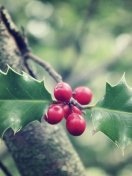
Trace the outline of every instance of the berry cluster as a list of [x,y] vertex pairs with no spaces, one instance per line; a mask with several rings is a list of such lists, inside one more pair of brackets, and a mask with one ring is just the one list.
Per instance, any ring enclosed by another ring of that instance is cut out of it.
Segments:
[[66,120],[66,128],[69,133],[74,136],[78,136],[82,134],[84,131],[86,127],[86,123],[84,119],[81,115],[82,115],[82,111],[78,108],[69,102],[72,96],[76,100],[82,105],[86,105],[86,104],[90,103],[90,102],[92,98],[92,93],[90,89],[86,87],[80,86],[82,87],[78,87],[73,91],[73,93],[71,88],[67,83],[63,82],[59,82],[54,88],[54,95],[56,99],[58,102],[55,104],[53,104],[49,107],[46,115],[44,115],[44,120],[53,125],[59,123],[64,117]]

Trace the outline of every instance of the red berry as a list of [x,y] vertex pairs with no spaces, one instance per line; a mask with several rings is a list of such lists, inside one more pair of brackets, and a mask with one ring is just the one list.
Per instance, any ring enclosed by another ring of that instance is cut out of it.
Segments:
[[74,99],[76,99],[80,104],[85,105],[91,102],[92,97],[92,93],[90,89],[86,87],[82,86],[78,87],[74,90],[73,95]]
[[45,114],[43,117],[46,122],[48,119],[47,115]]
[[72,95],[72,90],[70,86],[69,84],[68,86],[68,84],[64,82],[61,82],[57,84],[54,88],[54,95],[56,99],[60,102],[65,102],[69,101]]
[[82,116],[78,114],[74,113],[72,113],[72,114],[68,116],[66,123],[66,127],[69,133],[74,136],[78,136],[82,134],[84,131],[86,127],[86,123]]
[[72,104],[70,109],[69,105],[65,105],[62,107],[64,111],[64,116],[66,120],[70,114],[74,112],[75,113],[80,114],[78,115],[82,115],[82,111],[75,106],[73,105]]
[[62,104],[60,103],[55,103],[57,104],[52,104],[48,107],[51,108],[54,106],[60,106],[61,108]]
[[47,112],[47,119],[45,115],[44,118],[49,124],[56,124],[60,122],[63,118],[64,116],[64,112],[62,108],[60,107],[62,106],[56,105],[49,107],[48,111]]

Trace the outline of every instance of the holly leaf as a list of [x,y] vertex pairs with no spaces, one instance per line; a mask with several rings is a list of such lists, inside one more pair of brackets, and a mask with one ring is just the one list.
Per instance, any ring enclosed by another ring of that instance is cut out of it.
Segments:
[[23,74],[19,74],[9,67],[7,73],[4,73],[0,71],[0,137],[1,137],[3,133],[7,128],[11,127],[15,132],[19,130],[23,127],[27,125],[31,122],[36,120],[41,121],[41,119],[47,107],[51,102],[52,99],[50,94],[45,87],[44,82],[45,81],[38,81],[27,74],[27,73],[23,72]]
[[123,149],[129,144],[132,142],[132,88],[129,87],[126,83],[125,76],[123,76],[119,83],[114,86],[110,85],[107,81],[106,86],[106,93],[102,99],[97,103],[93,109],[92,113],[92,117],[94,128],[95,134],[98,130],[102,132],[107,136],[117,145]]

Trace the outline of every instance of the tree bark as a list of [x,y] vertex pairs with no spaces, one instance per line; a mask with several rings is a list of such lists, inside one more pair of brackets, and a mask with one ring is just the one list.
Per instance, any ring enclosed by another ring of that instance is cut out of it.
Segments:
[[[61,125],[56,125],[54,126],[47,123],[32,122],[32,123],[25,127],[14,135],[13,129],[9,129],[5,132],[4,137],[5,142],[14,159],[17,166],[22,176],[51,176],[55,175],[60,176],[85,176],[85,171],[84,167],[70,141]],[[0,68],[3,72],[7,72],[7,64],[11,66],[15,70],[20,73],[22,70],[26,72],[31,73],[25,65],[23,54],[20,50],[21,45],[18,46],[18,44],[15,39],[10,30],[13,30],[11,25],[12,21],[8,20],[5,22],[3,15],[5,12],[1,6],[0,17]]]

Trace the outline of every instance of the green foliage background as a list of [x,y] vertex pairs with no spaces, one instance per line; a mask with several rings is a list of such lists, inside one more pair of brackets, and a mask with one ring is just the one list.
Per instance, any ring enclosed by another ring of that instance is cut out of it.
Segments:
[[[131,51],[132,43],[132,0],[117,0],[113,1],[93,0],[66,0],[68,1],[60,0],[57,1],[53,0],[43,0],[39,1],[25,0],[0,0],[0,4],[4,5],[8,10],[19,29],[24,26],[27,32],[29,43],[34,53],[50,63],[63,77],[64,81],[68,82],[74,89],[76,86],[83,85],[88,86],[93,92],[93,100],[91,104],[95,103],[104,95],[106,79],[112,84],[116,84],[120,79],[124,72],[126,72],[126,79],[128,84],[132,87],[132,83],[131,79],[132,75],[132,55]],[[132,172],[132,145],[128,146],[125,151],[125,156],[123,157],[120,149],[115,146],[105,135],[100,132],[93,136],[92,135],[92,126],[90,116],[90,111],[89,114],[89,119],[87,116],[87,131],[81,136],[76,138],[69,136],[71,140],[82,160],[90,176],[111,176],[115,175],[120,176],[130,175]],[[3,145],[1,143],[0,157],[11,170],[12,173],[16,167],[12,167],[12,159]],[[36,65],[40,80],[45,76],[48,89],[52,92],[55,83],[53,80],[43,69]],[[17,170],[15,175],[18,175]],[[0,173],[1,176],[4,173]]]

